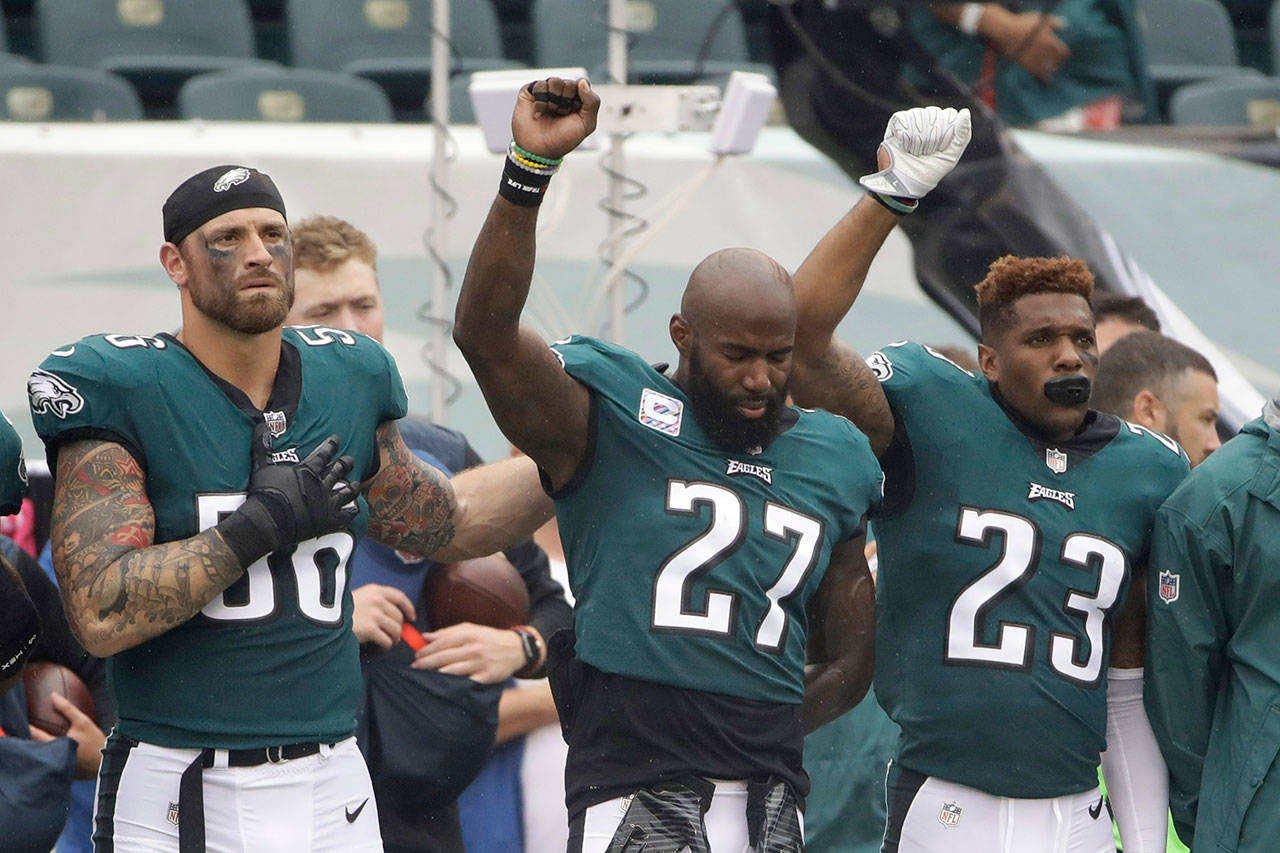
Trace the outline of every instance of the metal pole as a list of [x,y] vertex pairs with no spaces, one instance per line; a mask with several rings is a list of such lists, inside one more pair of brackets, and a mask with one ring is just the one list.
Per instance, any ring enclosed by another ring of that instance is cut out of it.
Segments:
[[[445,192],[445,175],[447,159],[449,108],[450,38],[450,0],[435,0],[432,4],[432,25],[430,96],[433,134],[432,181],[433,185],[429,239],[441,264],[447,250],[447,236],[445,228],[448,217],[448,202]],[[431,312],[435,319],[428,330],[428,349],[435,375],[430,383],[429,402],[429,417],[442,425],[446,420],[446,385],[449,333],[447,302],[448,294],[446,270],[440,269],[433,263],[431,267]]]
[[[627,219],[624,207],[626,202],[622,177],[625,173],[624,134],[614,132],[610,137],[610,150],[608,155],[610,228],[609,235],[610,256],[607,260],[612,264],[622,253],[621,243]],[[608,70],[611,83],[622,85],[627,83],[628,48],[627,37],[626,0],[609,0]],[[625,277],[620,275],[614,277],[609,300],[610,309],[609,336],[613,342],[622,345],[624,341]]]

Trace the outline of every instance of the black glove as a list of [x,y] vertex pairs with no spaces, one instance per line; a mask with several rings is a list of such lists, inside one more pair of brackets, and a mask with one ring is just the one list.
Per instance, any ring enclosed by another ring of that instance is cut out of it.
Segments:
[[320,536],[347,526],[359,512],[355,502],[360,485],[343,480],[353,467],[353,458],[344,455],[332,460],[339,446],[338,436],[330,435],[307,457],[299,463],[271,463],[271,440],[264,421],[255,425],[252,442],[252,467],[245,502],[215,527],[244,567],[284,546]]

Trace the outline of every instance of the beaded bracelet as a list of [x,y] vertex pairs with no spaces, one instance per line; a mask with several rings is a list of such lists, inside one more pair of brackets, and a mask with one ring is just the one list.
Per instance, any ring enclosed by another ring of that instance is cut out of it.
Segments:
[[554,174],[558,169],[558,167],[551,167],[531,161],[512,151],[508,151],[508,157],[517,165],[526,170],[535,174]]
[[509,152],[515,154],[536,164],[549,167],[555,167],[560,165],[564,159],[563,157],[556,159],[548,159],[532,153],[524,149],[520,146],[513,139],[510,143]]

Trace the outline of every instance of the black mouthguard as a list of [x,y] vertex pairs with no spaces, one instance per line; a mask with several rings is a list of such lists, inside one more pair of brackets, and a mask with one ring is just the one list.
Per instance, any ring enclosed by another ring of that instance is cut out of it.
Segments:
[[1087,402],[1089,398],[1091,389],[1091,381],[1087,376],[1076,374],[1053,378],[1044,383],[1044,394],[1053,403],[1065,406],[1077,406]]

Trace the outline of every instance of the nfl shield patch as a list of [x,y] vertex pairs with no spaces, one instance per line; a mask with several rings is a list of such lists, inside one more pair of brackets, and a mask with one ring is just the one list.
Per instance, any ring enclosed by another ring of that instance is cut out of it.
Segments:
[[1172,604],[1179,598],[1180,575],[1178,574],[1162,570],[1159,574],[1159,597],[1166,604]]
[[179,822],[179,806],[177,802],[170,801],[168,805],[167,816],[167,821],[174,826],[178,826]]
[[277,437],[283,434],[287,428],[286,414],[282,411],[264,411],[263,416],[272,437]]
[[1054,448],[1046,448],[1046,454],[1045,461],[1048,468],[1056,474],[1060,474],[1065,472],[1067,468],[1067,454]]
[[948,802],[943,804],[939,813],[938,819],[944,826],[953,827],[957,825],[961,816],[962,810],[955,802]]
[[683,402],[674,398],[647,388],[643,391],[638,418],[641,423],[647,427],[671,436],[679,436],[681,427]]

